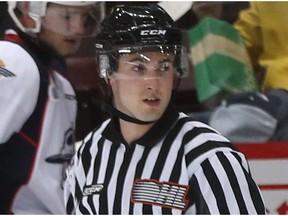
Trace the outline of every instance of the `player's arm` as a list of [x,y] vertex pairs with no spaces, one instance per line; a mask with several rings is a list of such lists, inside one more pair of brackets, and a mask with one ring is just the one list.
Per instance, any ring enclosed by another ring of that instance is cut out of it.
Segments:
[[4,41],[0,41],[0,46],[0,144],[6,142],[14,133],[19,131],[25,122],[32,113],[36,105],[39,89],[39,74],[37,66],[31,56],[22,48],[19,45]]

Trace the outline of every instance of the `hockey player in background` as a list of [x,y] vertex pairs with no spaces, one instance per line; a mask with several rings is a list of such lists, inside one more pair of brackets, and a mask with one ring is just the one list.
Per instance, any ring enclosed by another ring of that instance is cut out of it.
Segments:
[[65,213],[63,198],[63,170],[73,154],[76,110],[76,100],[74,91],[66,76],[64,58],[74,53],[83,37],[95,35],[97,27],[103,13],[103,3],[76,1],[64,2],[35,2],[16,2],[8,1],[8,9],[14,24],[11,28],[6,30],[4,40],[0,41],[0,172],[0,213],[5,214],[61,214]]

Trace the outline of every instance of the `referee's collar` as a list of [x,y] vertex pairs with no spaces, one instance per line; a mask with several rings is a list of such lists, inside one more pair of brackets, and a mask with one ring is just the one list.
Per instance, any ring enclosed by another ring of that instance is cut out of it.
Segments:
[[[152,147],[157,144],[174,124],[178,118],[179,114],[176,110],[173,105],[170,104],[162,116],[150,130],[140,138],[132,142],[131,145],[138,144],[142,145],[146,147]],[[110,140],[114,143],[116,143],[121,144],[119,143],[127,144],[122,135],[120,131],[119,122],[118,118],[113,117],[102,134],[105,138]]]

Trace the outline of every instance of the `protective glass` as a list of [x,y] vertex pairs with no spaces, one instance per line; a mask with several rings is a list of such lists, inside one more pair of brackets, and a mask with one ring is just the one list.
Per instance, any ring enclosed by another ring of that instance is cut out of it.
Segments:
[[[188,65],[187,54],[183,46],[162,46],[157,45],[157,46],[134,47],[124,48],[109,52],[104,55],[100,55],[99,61],[100,72],[102,77],[113,77],[115,79],[137,80],[141,79],[143,80],[154,79],[172,79],[175,75],[181,78],[187,76],[188,69]],[[110,64],[113,62],[114,67],[115,68],[110,68]],[[110,61],[108,57],[108,56],[110,56]]]
[[99,4],[82,6],[71,6],[49,3],[47,8],[45,17],[42,18],[42,27],[59,34],[66,36],[75,36],[86,37],[95,36],[99,29],[99,25],[103,15],[100,7],[103,7]]

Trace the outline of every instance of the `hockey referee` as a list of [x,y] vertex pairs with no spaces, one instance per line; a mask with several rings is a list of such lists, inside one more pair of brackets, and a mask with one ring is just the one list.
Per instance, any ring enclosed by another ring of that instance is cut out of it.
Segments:
[[181,31],[175,28],[171,17],[159,6],[149,4],[145,6],[118,6],[102,21],[102,29],[97,37],[96,50],[100,76],[104,78],[111,91],[110,102],[102,103],[102,108],[111,113],[111,117],[86,137],[74,158],[70,167],[67,171],[67,178],[65,186],[65,199],[67,213],[84,214],[238,214],[265,214],[265,208],[259,189],[251,176],[246,158],[226,139],[209,126],[189,118],[184,114],[176,111],[170,101],[176,81],[187,74],[187,54],[182,44]]

